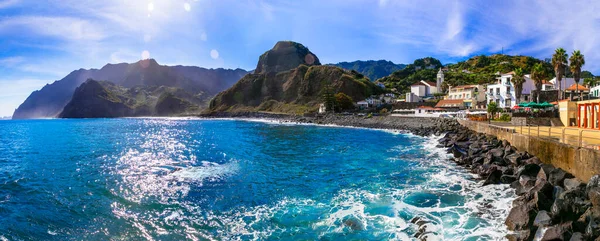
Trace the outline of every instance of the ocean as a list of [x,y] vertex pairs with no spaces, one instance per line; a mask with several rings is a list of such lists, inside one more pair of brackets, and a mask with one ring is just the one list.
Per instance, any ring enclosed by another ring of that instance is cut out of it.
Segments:
[[0,121],[0,240],[414,240],[419,227],[409,221],[416,217],[428,220],[427,229],[431,240],[503,240],[507,232],[503,224],[515,195],[508,185],[491,185],[483,187],[477,177],[452,162],[444,149],[436,147],[438,136],[422,137],[392,131],[313,125],[280,124],[275,121],[168,118],[124,118],[120,119],[64,119]]

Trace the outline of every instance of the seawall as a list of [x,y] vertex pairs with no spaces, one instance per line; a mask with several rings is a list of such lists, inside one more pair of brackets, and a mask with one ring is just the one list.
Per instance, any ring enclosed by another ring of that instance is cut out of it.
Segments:
[[477,132],[496,136],[499,140],[505,140],[509,142],[520,151],[525,151],[537,157],[544,163],[550,164],[558,168],[560,168],[572,174],[579,179],[585,182],[595,175],[600,173],[600,151],[587,148],[582,148],[562,143],[555,140],[536,137],[522,134],[502,128],[491,126],[486,123],[476,122],[465,120],[457,120],[460,124],[472,130]]

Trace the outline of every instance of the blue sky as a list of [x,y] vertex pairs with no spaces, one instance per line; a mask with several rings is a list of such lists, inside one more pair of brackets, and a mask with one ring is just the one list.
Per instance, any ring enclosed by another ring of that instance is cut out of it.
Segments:
[[474,55],[504,52],[508,54],[529,55],[540,58],[549,58],[556,47],[563,47],[569,52],[579,48],[587,59],[584,68],[600,75],[600,3],[596,1],[482,1],[474,0],[456,1],[350,0],[308,0],[298,1],[252,0],[21,0],[0,0],[0,116],[11,115],[15,108],[33,91],[63,77],[73,70],[81,68],[99,68],[107,63],[134,62],[140,59],[144,50],[161,64],[253,69],[260,54],[269,49],[279,40],[291,40],[303,43],[325,63],[356,60],[385,59],[400,63],[410,63],[416,58],[433,56],[445,63],[460,61]]

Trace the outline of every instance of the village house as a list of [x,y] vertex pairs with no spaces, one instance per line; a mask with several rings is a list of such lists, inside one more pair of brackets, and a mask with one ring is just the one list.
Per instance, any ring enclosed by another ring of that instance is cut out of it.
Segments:
[[485,108],[485,103],[486,99],[484,87],[481,85],[460,85],[462,86],[450,87],[447,95],[444,99],[451,100],[463,100],[463,107],[460,109],[481,109]]
[[[487,104],[494,102],[498,105],[499,108],[510,108],[517,104],[514,85],[511,81],[515,72],[508,72],[510,73],[501,74],[497,79],[496,83],[487,86],[487,92],[486,94]],[[531,101],[531,95],[532,91],[536,89],[534,82],[530,77],[530,75],[524,75],[525,81],[523,85],[520,102],[527,101]],[[542,81],[542,91],[555,90],[554,86],[551,82],[547,81]]]

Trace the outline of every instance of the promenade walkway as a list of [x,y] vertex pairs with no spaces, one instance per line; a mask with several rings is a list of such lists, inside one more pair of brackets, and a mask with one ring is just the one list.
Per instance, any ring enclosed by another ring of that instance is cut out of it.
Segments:
[[491,124],[502,128],[513,129],[516,133],[543,138],[552,139],[559,142],[579,147],[584,147],[597,150],[600,150],[600,131],[574,127],[562,127],[540,126],[518,126],[510,125],[510,123],[504,122],[492,122]]

